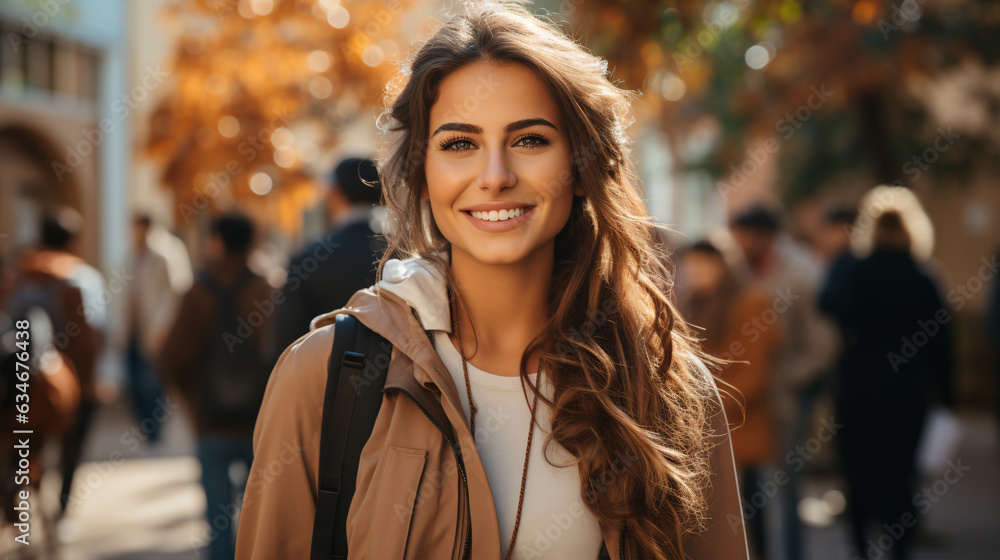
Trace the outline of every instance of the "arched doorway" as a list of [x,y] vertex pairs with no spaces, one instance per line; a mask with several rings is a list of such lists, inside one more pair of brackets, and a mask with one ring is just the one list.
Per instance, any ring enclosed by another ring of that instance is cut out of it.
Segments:
[[41,133],[24,124],[0,124],[0,258],[9,263],[20,249],[37,244],[40,222],[45,212],[59,205],[66,205],[80,210],[79,190],[72,173],[57,174],[59,164],[67,168],[65,160],[53,143]]

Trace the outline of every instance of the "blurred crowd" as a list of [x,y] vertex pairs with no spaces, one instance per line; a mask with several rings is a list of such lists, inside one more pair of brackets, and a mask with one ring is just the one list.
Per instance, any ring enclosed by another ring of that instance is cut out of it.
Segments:
[[[375,265],[385,247],[377,208],[381,193],[374,163],[370,159],[346,158],[330,174],[325,202],[329,230],[290,259],[282,286],[272,286],[267,279],[273,271],[260,268],[253,256],[260,234],[250,217],[238,211],[222,213],[210,222],[205,263],[195,271],[184,243],[146,213],[133,216],[133,251],[120,279],[108,279],[80,257],[81,214],[68,207],[58,207],[43,218],[38,245],[20,251],[16,262],[0,264],[0,361],[0,422],[5,440],[0,455],[0,500],[11,506],[24,488],[37,495],[46,463],[36,457],[31,461],[27,484],[15,483],[20,458],[13,447],[12,429],[30,429],[35,453],[54,442],[59,447],[60,505],[57,512],[35,518],[34,523],[47,523],[50,539],[72,500],[74,475],[98,405],[116,400],[119,386],[99,374],[103,353],[116,349],[125,357],[125,390],[139,428],[122,435],[122,445],[155,447],[160,443],[173,398],[180,400],[193,427],[206,502],[210,559],[234,558],[234,525],[246,480],[232,480],[232,466],[242,462],[246,473],[251,463],[253,427],[270,371],[281,352],[309,330],[312,317],[344,305],[353,293],[375,283]],[[124,302],[125,320],[120,326],[108,322],[111,300]],[[30,403],[27,423],[18,426],[14,410],[23,402]],[[17,523],[14,507],[4,507],[7,524]]]
[[[955,414],[952,310],[945,303],[946,284],[931,254],[933,234],[930,221],[911,190],[882,185],[868,192],[858,207],[834,206],[826,211],[820,233],[808,243],[796,239],[785,229],[781,209],[756,204],[733,215],[728,228],[678,249],[676,285],[680,310],[710,353],[727,361],[718,374],[723,384],[750,543],[756,558],[804,558],[800,501],[801,476],[832,439],[833,459],[826,459],[842,476],[851,550],[861,558],[910,558],[927,501],[917,491],[921,470],[937,470],[956,446]],[[998,284],[995,280],[987,327],[995,348],[998,340]],[[768,511],[777,509],[778,528],[767,528]],[[830,413],[819,414],[817,406],[825,403]]]
[[[950,444],[932,426],[953,416],[953,336],[939,268],[931,257],[930,222],[912,192],[897,186],[872,189],[857,207],[837,206],[827,210],[819,235],[806,243],[793,237],[778,206],[752,205],[732,215],[727,226],[701,239],[672,248],[677,305],[708,353],[723,360],[718,370],[741,484],[744,517],[755,558],[805,558],[800,510],[802,475],[831,453],[843,479],[851,545],[863,557],[910,557],[923,508],[914,498],[922,453]],[[74,472],[98,405],[116,400],[116,389],[99,374],[102,353],[117,347],[125,359],[125,394],[139,423],[132,437],[151,447],[159,444],[170,398],[180,399],[193,427],[206,503],[205,520],[214,532],[209,544],[212,559],[233,558],[234,521],[245,481],[231,477],[232,464],[251,465],[253,426],[269,373],[281,353],[309,330],[311,318],[346,304],[352,293],[375,283],[375,263],[386,249],[381,234],[378,175],[372,160],[347,157],[330,174],[325,202],[328,230],[289,259],[281,285],[273,285],[252,256],[259,233],[250,217],[233,211],[216,216],[209,227],[207,260],[195,270],[184,243],[146,213],[133,216],[133,252],[125,269],[126,280],[107,278],[77,255],[81,218],[73,209],[59,208],[44,218],[37,247],[24,248],[16,261],[0,265],[0,329],[3,366],[0,396],[2,438],[18,428],[13,411],[19,403],[19,362],[29,363],[30,426],[37,446],[47,441],[59,448],[60,508],[49,521],[56,525],[73,498]],[[7,441],[0,448],[2,501],[9,505],[15,500],[18,458]],[[990,338],[1000,348],[1000,293],[994,280],[988,324]],[[126,321],[111,325],[108,294],[123,291]],[[28,484],[38,490],[44,463],[33,461]],[[6,507],[7,523],[14,523],[13,509]]]

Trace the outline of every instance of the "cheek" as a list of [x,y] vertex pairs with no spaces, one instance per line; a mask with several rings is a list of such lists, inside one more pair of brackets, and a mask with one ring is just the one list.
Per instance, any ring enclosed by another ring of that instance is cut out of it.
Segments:
[[454,201],[461,189],[462,179],[453,169],[449,169],[448,163],[438,160],[430,159],[425,166],[425,195],[429,195],[432,206],[438,206]]
[[551,153],[551,157],[539,158],[529,163],[519,171],[523,177],[530,177],[537,197],[556,207],[565,207],[567,214],[569,209],[572,205],[574,186],[571,164],[568,152]]

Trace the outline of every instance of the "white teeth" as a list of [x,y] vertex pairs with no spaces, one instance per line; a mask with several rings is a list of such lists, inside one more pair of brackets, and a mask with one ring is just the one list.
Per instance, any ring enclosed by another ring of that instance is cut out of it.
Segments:
[[502,221],[514,218],[523,214],[527,210],[522,207],[522,208],[487,211],[471,211],[471,213],[475,218],[487,221]]

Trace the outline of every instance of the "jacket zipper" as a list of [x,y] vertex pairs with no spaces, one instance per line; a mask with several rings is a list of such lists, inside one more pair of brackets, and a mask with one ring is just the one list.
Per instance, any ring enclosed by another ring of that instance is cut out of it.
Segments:
[[471,507],[469,501],[469,490],[467,478],[460,452],[456,448],[455,444],[442,428],[430,415],[414,396],[404,389],[393,387],[382,388],[382,394],[392,391],[395,391],[403,394],[411,400],[425,416],[439,431],[448,444],[454,455],[457,463],[458,469],[462,479],[465,492],[467,519],[465,541],[462,555],[460,560],[464,560],[468,557],[471,550]]

